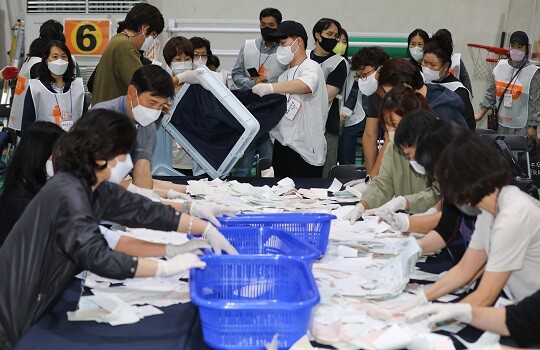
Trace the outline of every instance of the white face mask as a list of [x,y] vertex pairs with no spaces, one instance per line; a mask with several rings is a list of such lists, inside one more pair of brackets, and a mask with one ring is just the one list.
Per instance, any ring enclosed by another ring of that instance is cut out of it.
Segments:
[[45,167],[46,169],[47,179],[49,179],[53,177],[54,175],[53,163],[52,160],[47,160],[46,163]]
[[110,177],[108,181],[114,183],[119,184],[129,173],[133,169],[133,165],[132,160],[130,154],[127,154],[125,161],[120,161],[115,158],[117,162],[114,168],[111,168],[108,164],[107,166],[110,170]]
[[149,35],[149,36],[145,38],[145,40],[142,45],[140,49],[140,50],[145,52],[150,49],[154,42],[154,37],[151,35]]
[[391,130],[393,131],[388,131],[389,139],[389,140],[393,142],[394,140],[395,130]]
[[421,48],[417,46],[415,47],[410,47],[409,50],[410,53],[414,60],[419,61],[423,58],[423,54],[424,50]]
[[517,62],[522,61],[525,57],[525,53],[526,52],[515,49],[511,49],[510,52],[510,57],[512,60],[513,61]]
[[276,57],[279,63],[283,64],[284,65],[289,65],[290,63],[294,58],[294,56],[299,47],[299,45],[297,48],[293,53],[292,48],[292,44],[293,46],[296,41],[296,40],[289,46],[278,46],[276,53]]
[[425,167],[420,164],[416,161],[411,159],[410,164],[414,170],[416,172],[419,174],[425,175],[426,173]]
[[176,75],[192,69],[192,62],[190,61],[186,61],[188,62],[172,62],[171,65],[171,69],[174,75]]
[[54,61],[48,61],[47,64],[49,69],[51,73],[58,75],[63,75],[66,71],[68,67],[69,62],[62,59],[58,59]]
[[437,81],[440,77],[440,70],[438,71],[433,70],[427,67],[422,66],[422,74],[423,72],[425,82],[429,83],[433,81]]
[[205,58],[199,57],[194,60],[192,65],[193,67],[193,69],[195,69],[201,66],[205,66],[207,62],[207,58]]
[[137,101],[138,105],[134,108],[130,99],[130,101],[134,118],[137,123],[144,127],[156,121],[159,117],[162,111],[143,106],[140,103],[137,94]]
[[378,87],[378,82],[376,78],[377,72],[378,70],[367,76],[366,80],[360,79],[358,79],[358,83],[359,89],[362,93],[363,95],[368,96],[374,94]]

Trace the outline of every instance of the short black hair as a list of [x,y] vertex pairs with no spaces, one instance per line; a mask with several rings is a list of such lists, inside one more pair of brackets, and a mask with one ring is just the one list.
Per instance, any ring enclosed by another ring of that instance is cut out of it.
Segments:
[[68,60],[68,66],[65,72],[62,76],[65,83],[71,82],[75,80],[75,64],[72,57],[68,47],[63,41],[53,40],[46,46],[44,51],[42,55],[42,60],[38,66],[37,71],[38,79],[44,82],[53,82],[55,81],[51,74],[47,64],[48,60],[52,47],[57,47],[66,53]]
[[508,184],[511,177],[511,170],[509,165],[496,149],[477,135],[469,131],[454,138],[442,153],[435,168],[435,176],[439,184],[442,196],[452,204],[468,204],[475,206],[486,196]]
[[205,38],[196,36],[189,39],[193,45],[195,50],[199,48],[205,47],[209,58],[212,54],[210,41]]
[[[463,133],[470,133],[470,130],[450,120],[438,119],[433,124],[431,128],[427,129],[420,137],[417,144],[415,155],[416,161],[425,168],[428,176],[434,180],[435,168],[441,154],[451,141]],[[403,128],[408,128],[408,121],[405,119]]]
[[49,19],[43,23],[40,27],[39,33],[39,37],[32,41],[29,48],[28,57],[42,57],[43,53],[50,42],[54,40],[57,40],[65,43],[66,40],[63,31],[63,27],[61,23],[53,19]]
[[107,168],[107,163],[101,166],[95,162],[99,160],[110,160],[121,154],[127,154],[133,146],[136,139],[137,132],[133,123],[127,115],[115,111],[103,109],[92,109],[83,115],[73,126],[70,131],[59,139],[53,151],[53,164],[55,169],[72,173],[81,178],[90,186],[96,184],[97,180],[95,171]]
[[407,84],[415,90],[417,90],[424,86],[424,80],[419,70],[410,60],[402,58],[393,58],[387,61],[386,61],[379,71],[378,82],[380,86],[387,85],[394,87],[398,85]]
[[219,68],[220,64],[220,60],[218,56],[214,55],[208,56],[207,67],[213,66],[211,65],[215,66],[216,69]]
[[351,65],[351,69],[354,70],[364,69],[366,66],[370,66],[376,69],[383,65],[386,61],[390,59],[389,55],[380,47],[376,46],[370,47],[365,47],[352,56]]
[[312,30],[312,35],[316,42],[317,40],[315,36],[316,33],[321,33],[325,30],[329,28],[332,24],[336,25],[338,32],[338,34],[341,34],[341,24],[336,20],[329,18],[322,18],[318,21],[317,21]]
[[168,41],[163,48],[163,56],[165,61],[168,66],[171,66],[172,59],[178,55],[184,54],[188,56],[193,60],[194,56],[194,47],[191,41],[186,38],[182,36],[175,36],[168,40]]
[[342,56],[348,61],[349,61],[349,38],[348,33],[345,28],[342,27],[339,34],[340,36],[340,41],[342,35],[345,36],[346,42],[346,47],[345,52]]
[[149,25],[148,34],[155,32],[160,35],[164,28],[164,19],[158,8],[147,3],[137,3],[127,14],[124,21],[119,22],[119,31],[127,29],[137,32],[139,31],[143,25]]
[[264,17],[273,17],[276,21],[278,25],[282,22],[282,16],[281,12],[277,9],[273,8],[266,8],[262,10],[261,11],[259,17],[260,22]]
[[4,205],[4,200],[19,186],[24,187],[34,195],[44,186],[47,180],[47,175],[45,166],[47,161],[52,154],[54,145],[60,137],[65,131],[54,123],[43,121],[36,121],[25,131],[7,169],[0,198],[0,205]]
[[147,92],[154,96],[165,98],[171,98],[175,95],[174,90],[174,84],[171,76],[162,68],[156,65],[144,65],[135,71],[131,80],[131,84],[135,86],[138,95]]
[[421,135],[433,126],[437,118],[434,113],[423,109],[417,109],[405,114],[396,129],[394,137],[394,144],[400,148],[407,147],[416,146]]

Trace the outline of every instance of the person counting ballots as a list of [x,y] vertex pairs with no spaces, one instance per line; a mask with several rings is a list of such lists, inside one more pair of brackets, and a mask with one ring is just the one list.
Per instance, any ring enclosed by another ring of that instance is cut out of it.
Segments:
[[180,254],[167,261],[163,260],[156,261],[111,250],[99,229],[99,222],[106,220],[130,227],[144,227],[157,230],[186,232],[205,237],[216,253],[237,254],[236,250],[213,225],[184,213],[180,213],[170,206],[154,202],[142,196],[128,192],[117,185],[132,168],[129,152],[136,140],[136,130],[131,120],[121,113],[99,109],[90,111],[74,125],[71,130],[60,138],[53,151],[53,164],[57,172],[43,187],[30,203],[7,237],[0,249],[0,347],[11,348],[31,325],[53,305],[69,281],[83,268],[101,276],[118,279],[149,276],[172,276],[192,268],[204,268],[205,264],[193,253]]
[[326,122],[328,105],[324,76],[321,66],[306,56],[307,34],[303,25],[294,21],[283,21],[274,36],[280,39],[280,45],[277,49],[277,58],[280,63],[285,65],[289,64],[290,68],[281,75],[276,83],[259,83],[252,88],[253,93],[263,96],[273,93],[281,93],[287,96],[287,111],[277,125],[270,132],[271,136],[275,138],[272,163],[274,168],[276,177],[321,177],[326,153],[326,142],[324,136],[324,126]]

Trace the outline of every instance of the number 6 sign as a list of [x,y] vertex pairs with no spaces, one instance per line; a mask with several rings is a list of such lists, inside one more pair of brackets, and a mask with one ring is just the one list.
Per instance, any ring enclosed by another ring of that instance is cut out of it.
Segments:
[[110,39],[110,20],[64,20],[64,27],[66,39],[66,44],[73,55],[101,55],[104,51]]

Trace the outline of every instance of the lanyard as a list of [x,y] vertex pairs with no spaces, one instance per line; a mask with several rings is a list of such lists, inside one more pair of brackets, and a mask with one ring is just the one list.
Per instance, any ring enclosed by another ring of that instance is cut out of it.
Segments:
[[261,58],[262,52],[262,51],[265,47],[262,40],[261,41],[259,53],[259,57],[258,61],[259,65],[258,69],[260,69],[260,67],[263,66],[270,56],[269,51],[275,47],[276,45],[275,43],[268,51],[268,53],[265,53],[267,57],[266,57],[261,66]]
[[[60,114],[61,118],[62,121],[67,120],[73,119],[72,118],[73,114],[72,113],[72,92],[70,87],[69,91],[70,99],[70,114],[69,119],[65,118],[64,117],[63,113]],[[56,103],[61,112],[62,112],[62,109],[60,107],[59,101],[58,100],[57,95],[58,94],[54,93],[54,98],[55,96]]]
[[[293,73],[292,79],[290,79],[290,80],[294,80],[296,75],[297,71],[307,58],[307,57],[298,65]],[[289,102],[291,98],[291,94],[289,93],[287,97],[287,103]],[[288,73],[287,75],[287,80],[285,81],[289,81]]]

